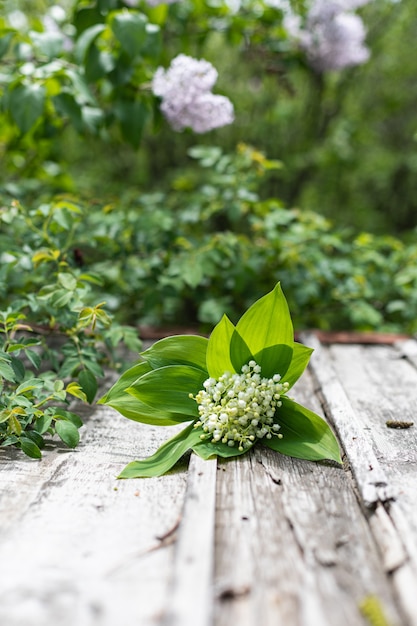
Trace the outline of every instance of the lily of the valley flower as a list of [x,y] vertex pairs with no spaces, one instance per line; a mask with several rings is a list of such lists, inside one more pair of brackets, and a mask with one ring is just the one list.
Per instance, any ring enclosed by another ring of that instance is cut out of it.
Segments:
[[191,335],[169,337],[157,342],[141,355],[142,360],[126,371],[101,401],[113,407],[128,418],[148,424],[167,425],[189,422],[187,427],[161,446],[151,457],[130,463],[121,473],[120,478],[158,476],[171,469],[184,453],[191,450],[203,458],[236,456],[244,453],[259,442],[283,454],[309,460],[329,459],[341,463],[338,444],[330,428],[322,418],[288,397],[287,393],[305,370],[313,350],[294,341],[293,328],[286,300],[278,283],[275,289],[252,305],[235,326],[225,315],[214,329],[209,339]]

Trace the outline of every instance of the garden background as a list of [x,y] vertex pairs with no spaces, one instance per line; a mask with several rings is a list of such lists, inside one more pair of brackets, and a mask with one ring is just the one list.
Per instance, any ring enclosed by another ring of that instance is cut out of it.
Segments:
[[[414,0],[232,0],[180,0],[166,4],[153,0],[3,0],[0,4],[0,161],[0,376],[0,446],[17,446],[31,456],[39,457],[47,435],[57,434],[70,446],[77,445],[80,419],[66,407],[71,396],[93,403],[104,366],[124,367],[116,348],[122,342],[138,351],[141,328],[183,326],[207,333],[225,312],[234,322],[248,306],[281,281],[296,328],[368,330],[413,334],[417,329],[417,245],[416,241],[417,169],[417,58],[414,51],[417,10]],[[185,55],[180,83],[169,71],[178,55]],[[196,59],[210,63],[194,71]],[[208,83],[201,93],[199,83]]]

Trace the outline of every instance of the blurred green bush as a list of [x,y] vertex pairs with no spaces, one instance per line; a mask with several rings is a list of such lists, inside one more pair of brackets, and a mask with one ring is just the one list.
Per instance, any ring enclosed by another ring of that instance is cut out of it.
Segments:
[[[39,317],[42,306],[50,307],[69,287],[61,284],[59,292],[44,285],[49,265],[58,261],[42,249],[28,247],[27,220],[29,216],[35,230],[43,230],[48,215],[50,248],[61,250],[64,261],[79,280],[88,275],[89,290],[83,301],[105,300],[107,308],[122,325],[197,325],[209,331],[225,312],[235,321],[250,304],[280,281],[288,299],[296,328],[344,329],[348,328],[412,333],[417,331],[417,245],[411,236],[408,244],[392,236],[378,235],[335,227],[331,221],[314,212],[286,208],[276,198],[260,199],[259,191],[282,166],[279,162],[266,159],[262,153],[241,143],[235,153],[227,154],[217,147],[194,147],[189,155],[199,167],[173,178],[170,191],[143,194],[132,188],[127,189],[123,196],[103,206],[92,202],[71,211],[74,204],[62,197],[46,206],[28,208],[25,220],[3,220],[2,246],[8,251],[2,262],[2,300],[10,306],[23,294],[37,290],[37,308],[31,311]],[[37,275],[32,268],[41,261],[45,272]],[[25,263],[28,271],[22,275],[18,270]],[[18,249],[32,250],[22,258]],[[65,248],[60,240],[65,233]]]

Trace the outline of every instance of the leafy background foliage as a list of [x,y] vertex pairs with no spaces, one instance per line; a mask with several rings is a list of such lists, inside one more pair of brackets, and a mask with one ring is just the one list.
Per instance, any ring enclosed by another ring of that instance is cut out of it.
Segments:
[[[281,280],[297,328],[352,329],[415,333],[417,324],[416,163],[416,64],[414,50],[417,9],[413,0],[371,2],[359,11],[367,27],[371,59],[364,66],[322,74],[313,71],[283,28],[283,12],[258,0],[245,0],[235,12],[226,3],[185,0],[152,8],[144,1],[103,0],[51,1],[5,0],[0,23],[0,254],[1,338],[0,445],[17,447],[37,458],[48,437],[56,434],[69,446],[76,444],[80,422],[68,405],[71,398],[92,402],[105,365],[116,367],[120,360],[115,350],[120,341],[137,350],[137,327],[187,325],[208,333],[224,312],[236,321],[246,308]],[[237,119],[233,125],[197,138],[190,132],[174,133],[163,120],[150,87],[155,68],[166,65],[180,52],[209,59],[219,70],[218,91],[233,100]],[[307,3],[293,0],[292,7],[303,15]]]

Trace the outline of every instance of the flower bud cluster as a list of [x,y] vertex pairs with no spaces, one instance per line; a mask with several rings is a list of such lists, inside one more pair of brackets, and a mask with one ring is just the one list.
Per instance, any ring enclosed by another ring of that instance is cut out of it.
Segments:
[[210,93],[218,77],[217,70],[207,61],[203,59],[200,60],[181,54],[172,60],[170,67],[166,70],[160,67],[155,72],[152,83],[153,94],[162,98],[161,110],[174,130],[181,131],[187,127],[198,133],[204,133],[216,128],[232,123],[234,119],[233,105],[227,97]]
[[282,403],[280,398],[288,389],[288,383],[280,383],[281,378],[278,373],[269,379],[261,377],[261,367],[252,359],[248,364],[243,366],[240,374],[227,372],[218,379],[210,378],[204,382],[204,388],[194,398],[198,404],[200,418],[195,427],[202,426],[204,433],[201,437],[214,443],[221,442],[230,446],[238,446],[239,452],[252,446],[256,440],[264,438],[270,439],[274,436],[281,438],[280,427],[274,420],[275,413]]

